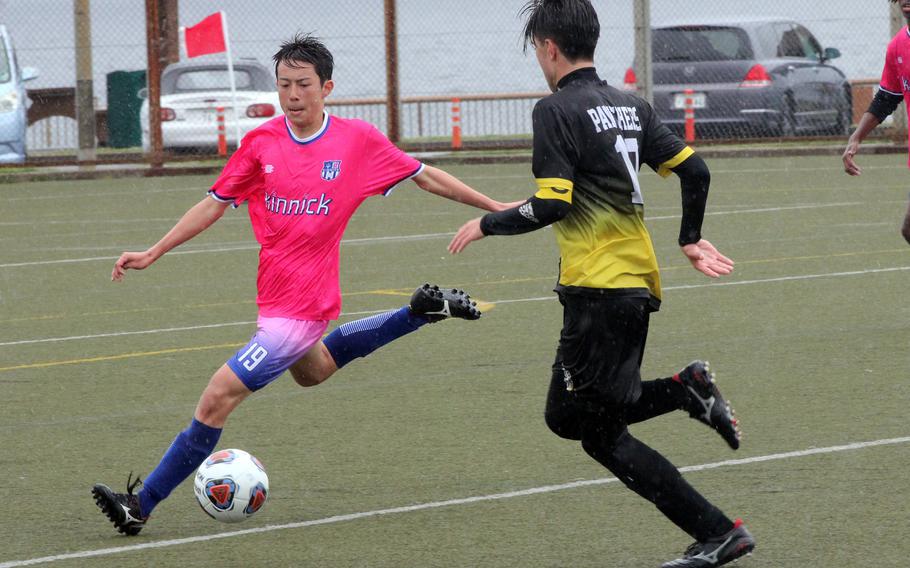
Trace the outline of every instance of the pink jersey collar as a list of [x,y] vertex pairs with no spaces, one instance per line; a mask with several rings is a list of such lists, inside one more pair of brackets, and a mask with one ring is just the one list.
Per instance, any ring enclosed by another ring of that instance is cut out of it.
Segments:
[[330,117],[328,113],[324,111],[324,116],[322,124],[318,131],[311,135],[305,138],[301,138],[295,135],[290,126],[287,117],[285,117],[285,123],[287,131],[293,141],[299,144],[308,144],[314,142],[324,135],[328,128],[330,121]]

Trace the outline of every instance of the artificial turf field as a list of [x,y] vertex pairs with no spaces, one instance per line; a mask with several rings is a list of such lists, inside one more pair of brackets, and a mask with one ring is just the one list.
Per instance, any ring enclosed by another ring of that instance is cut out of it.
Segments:
[[[518,237],[485,238],[454,258],[444,250],[452,233],[474,212],[426,194],[408,181],[389,197],[368,200],[353,219],[342,247],[343,322],[404,304],[413,288],[426,280],[467,289],[488,311],[479,322],[451,321],[429,326],[351,364],[318,388],[301,389],[287,375],[246,401],[231,417],[218,447],[243,447],[264,461],[272,481],[269,502],[257,516],[241,525],[220,525],[201,513],[187,481],[161,504],[139,537],[122,538],[96,508],[89,493],[93,483],[104,482],[122,492],[128,472],[149,473],[177,431],[185,427],[209,375],[254,331],[256,251],[244,209],[232,211],[205,233],[119,284],[110,282],[110,269],[119,252],[149,247],[203,194],[211,178],[191,177],[0,185],[0,549],[0,568],[46,563],[59,566],[655,567],[681,553],[691,540],[571,443],[549,433],[541,414],[562,315],[553,293],[558,252],[549,229]],[[843,175],[838,157],[709,160],[714,178],[703,235],[737,262],[735,274],[715,282],[692,270],[675,245],[679,211],[678,182],[642,174],[646,212],[663,273],[664,305],[652,319],[643,377],[668,376],[695,358],[708,358],[744,426],[743,447],[732,453],[717,435],[680,411],[631,428],[634,434],[686,469],[687,479],[730,515],[743,517],[758,540],[757,552],[740,567],[907,567],[908,559],[910,356],[909,247],[899,235],[910,181],[902,156],[860,156],[866,171],[860,179]],[[516,200],[534,192],[529,165],[448,166],[447,170],[501,200]]]

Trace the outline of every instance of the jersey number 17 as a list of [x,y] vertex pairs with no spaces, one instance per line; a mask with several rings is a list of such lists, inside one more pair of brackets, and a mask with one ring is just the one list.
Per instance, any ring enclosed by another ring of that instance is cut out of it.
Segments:
[[638,177],[639,165],[639,151],[638,140],[635,138],[623,138],[618,136],[616,139],[615,149],[622,157],[629,174],[630,179],[633,186],[632,199],[633,204],[643,205],[643,198]]

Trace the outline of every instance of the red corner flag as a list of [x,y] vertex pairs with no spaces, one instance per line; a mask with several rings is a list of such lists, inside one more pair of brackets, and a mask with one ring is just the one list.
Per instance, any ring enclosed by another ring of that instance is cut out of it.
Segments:
[[205,18],[194,26],[184,28],[186,53],[189,58],[226,51],[225,37],[221,11]]

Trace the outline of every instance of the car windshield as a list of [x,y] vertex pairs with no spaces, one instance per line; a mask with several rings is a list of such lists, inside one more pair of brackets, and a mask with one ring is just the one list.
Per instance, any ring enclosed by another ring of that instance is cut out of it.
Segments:
[[[230,81],[227,69],[200,69],[181,72],[173,84],[173,88],[170,94],[185,93],[204,91],[230,91]],[[241,69],[234,69],[236,90],[264,90],[254,84],[252,76],[248,71]]]
[[5,83],[11,81],[11,72],[8,53],[4,42],[0,39],[0,83]]
[[652,35],[652,57],[654,62],[700,61],[718,61],[747,60],[753,58],[753,52],[747,35],[743,29],[730,27],[695,26],[655,29]]

